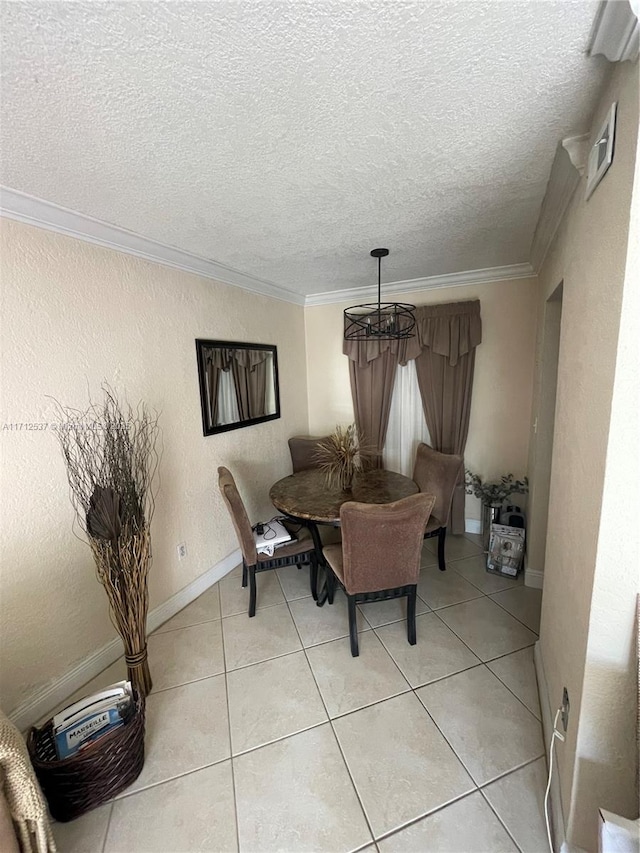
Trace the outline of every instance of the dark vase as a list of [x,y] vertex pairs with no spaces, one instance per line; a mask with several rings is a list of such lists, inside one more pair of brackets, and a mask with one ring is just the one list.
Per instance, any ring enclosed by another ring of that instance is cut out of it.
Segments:
[[488,552],[490,539],[491,525],[493,523],[498,523],[500,514],[502,509],[502,503],[493,503],[491,504],[483,503],[482,508],[482,522],[483,548],[485,552]]

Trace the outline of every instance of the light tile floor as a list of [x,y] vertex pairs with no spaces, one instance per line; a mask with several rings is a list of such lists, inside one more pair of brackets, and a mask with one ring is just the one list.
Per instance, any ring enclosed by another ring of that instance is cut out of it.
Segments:
[[[447,538],[448,572],[439,573],[433,540],[425,543],[417,613],[417,646],[406,643],[405,604],[397,601],[362,606],[359,613],[360,657],[353,659],[349,649],[346,598],[338,592],[334,605],[318,608],[310,597],[307,571],[289,567],[258,577],[258,613],[250,621],[237,569],[155,632],[148,643],[154,688],[147,701],[146,764],[137,781],[114,801],[69,824],[53,827],[61,853],[159,853],[288,851],[295,853],[354,851],[454,851],[458,853],[539,852],[547,849],[542,807],[546,771],[532,652],[539,624],[540,592],[510,579],[487,574],[476,536]],[[85,694],[126,675],[120,660],[79,692]]]

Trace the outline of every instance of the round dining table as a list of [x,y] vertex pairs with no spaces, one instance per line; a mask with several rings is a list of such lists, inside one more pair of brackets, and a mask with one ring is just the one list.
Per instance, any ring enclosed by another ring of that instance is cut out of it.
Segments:
[[[382,469],[373,469],[355,475],[351,491],[328,486],[326,475],[319,469],[308,469],[291,475],[276,482],[270,489],[269,496],[274,506],[286,516],[305,525],[311,533],[320,565],[324,565],[321,540],[317,524],[340,526],[340,508],[347,500],[375,504],[383,504],[396,501],[419,492],[419,488],[413,480],[400,474]],[[327,597],[322,594],[317,603],[321,607]]]
[[271,487],[269,495],[274,506],[285,514],[297,519],[336,526],[340,525],[340,508],[346,501],[356,501],[374,504],[386,504],[416,494],[419,490],[415,482],[409,478],[398,473],[381,469],[374,469],[354,475],[352,490],[347,491],[328,486],[326,475],[320,469],[308,469],[291,475],[278,481]]

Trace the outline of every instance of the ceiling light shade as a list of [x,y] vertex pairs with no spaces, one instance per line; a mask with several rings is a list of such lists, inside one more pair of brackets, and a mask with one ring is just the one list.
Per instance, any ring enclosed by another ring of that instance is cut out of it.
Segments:
[[413,337],[415,325],[414,305],[403,303],[381,303],[381,258],[388,256],[389,250],[385,248],[379,248],[371,251],[371,256],[378,259],[378,302],[352,306],[344,311],[344,340],[399,340]]

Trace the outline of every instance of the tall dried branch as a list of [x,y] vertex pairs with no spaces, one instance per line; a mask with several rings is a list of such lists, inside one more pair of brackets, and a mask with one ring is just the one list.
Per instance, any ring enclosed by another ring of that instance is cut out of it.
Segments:
[[106,383],[102,388],[104,398],[102,403],[90,403],[85,411],[66,407],[56,401],[59,417],[56,432],[65,462],[71,499],[78,523],[86,535],[95,560],[98,578],[105,588],[109,602],[111,619],[123,640],[130,678],[145,696],[150,690],[151,682],[146,655],[146,624],[148,605],[148,574],[151,562],[149,527],[154,511],[160,455],[158,449],[159,428],[157,412],[151,414],[142,402],[134,409],[127,403],[121,403],[113,390]]

